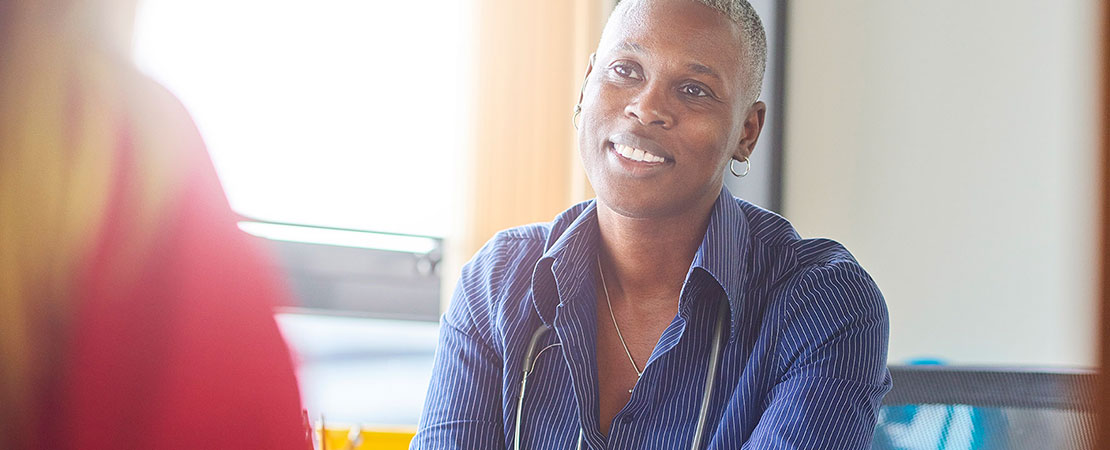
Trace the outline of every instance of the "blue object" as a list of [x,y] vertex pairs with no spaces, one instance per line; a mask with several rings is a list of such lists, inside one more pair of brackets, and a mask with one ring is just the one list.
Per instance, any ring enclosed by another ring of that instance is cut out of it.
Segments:
[[[1002,450],[1010,448],[1006,434],[1007,422],[1005,414],[998,408],[988,408],[957,404],[922,404],[914,405],[883,406],[879,413],[878,422],[872,444],[872,450]],[[947,362],[938,358],[918,358],[909,360],[910,365],[944,366]]]

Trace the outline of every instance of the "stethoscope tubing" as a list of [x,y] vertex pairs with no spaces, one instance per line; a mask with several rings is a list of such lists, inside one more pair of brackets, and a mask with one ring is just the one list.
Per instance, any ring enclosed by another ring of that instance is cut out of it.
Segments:
[[[706,382],[700,409],[694,437],[691,445],[691,450],[698,450],[704,437],[705,426],[707,422],[709,405],[715,385],[715,375],[718,368],[722,334],[725,321],[729,319],[727,302],[722,304],[722,310],[715,328],[709,362],[706,374]],[[552,347],[561,346],[561,343],[550,344],[536,353],[535,349],[539,341],[551,328],[545,324],[541,324],[533,333],[524,359],[522,379],[517,411],[514,438],[514,450],[520,450],[521,425],[524,400],[528,378],[535,366],[535,362],[543,352]],[[580,429],[576,449],[581,450],[584,439],[584,429]]]
[[[540,355],[535,353],[535,348],[539,341],[550,329],[546,324],[542,324],[533,333],[528,347],[523,366],[523,373],[517,411],[514,438],[514,449],[520,449],[520,442],[522,415],[524,399],[528,377],[534,368],[534,361]],[[562,344],[552,344],[556,346]],[[550,346],[542,350],[552,347]],[[579,446],[582,444],[580,440]]]

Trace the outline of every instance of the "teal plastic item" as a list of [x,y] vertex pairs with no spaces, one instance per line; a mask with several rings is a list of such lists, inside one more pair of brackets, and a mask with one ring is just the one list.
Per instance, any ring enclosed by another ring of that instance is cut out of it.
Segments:
[[[885,406],[880,409],[877,425],[871,450],[989,450],[1009,448],[1006,416],[1001,409],[952,404],[922,404],[918,405]],[[944,361],[937,359],[917,359],[909,363],[913,365],[944,365]]]

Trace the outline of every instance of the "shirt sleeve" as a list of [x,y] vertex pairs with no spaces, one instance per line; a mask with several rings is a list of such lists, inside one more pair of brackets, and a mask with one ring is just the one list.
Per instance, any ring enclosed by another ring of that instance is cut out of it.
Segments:
[[804,273],[791,292],[778,351],[784,374],[770,392],[768,406],[743,449],[870,449],[880,401],[892,385],[886,365],[889,326],[886,305],[874,281],[853,261],[845,261],[814,268]]
[[483,337],[470,309],[470,302],[489,295],[489,284],[479,276],[473,262],[464,271],[447,312],[442,318],[430,385],[417,432],[411,443],[410,449],[500,449],[505,447],[502,419],[502,359],[494,347]]

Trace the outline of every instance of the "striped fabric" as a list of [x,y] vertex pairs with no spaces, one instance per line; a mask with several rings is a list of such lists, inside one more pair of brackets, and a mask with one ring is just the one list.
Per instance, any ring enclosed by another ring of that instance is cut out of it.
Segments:
[[702,400],[713,332],[725,301],[729,310],[702,449],[869,449],[880,401],[892,385],[886,366],[888,319],[885,303],[875,283],[841,244],[825,239],[801,239],[785,219],[735,197],[722,188],[703,241],[694,258],[679,300],[679,313],[660,338],[627,405],[614,417],[608,436],[601,435],[597,380],[594,261],[599,235],[594,200],[575,205],[550,223],[525,226],[500,232],[466,265],[448,311],[443,317],[432,379],[413,449],[512,449],[523,362],[531,336],[542,323],[552,327],[536,348],[562,343],[539,354],[528,382],[522,415],[521,449],[574,449],[582,429],[585,449],[690,449]]

